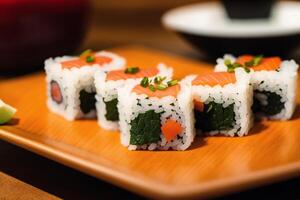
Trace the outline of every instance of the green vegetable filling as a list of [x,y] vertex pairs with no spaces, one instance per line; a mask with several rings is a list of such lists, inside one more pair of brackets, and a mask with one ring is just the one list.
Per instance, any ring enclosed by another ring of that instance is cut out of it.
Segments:
[[203,112],[201,112],[197,110],[193,111],[195,112],[196,123],[195,125],[196,129],[199,129],[205,132],[217,130],[225,130],[233,128],[235,121],[234,103],[229,105],[225,108],[220,104],[214,102],[210,102],[210,103],[204,105],[204,109]]
[[106,105],[106,114],[105,116],[107,120],[112,121],[118,121],[119,119],[119,114],[117,106],[118,102],[118,99],[116,98],[110,101],[106,101],[108,102],[104,101],[104,102]]
[[[261,112],[267,115],[275,115],[281,112],[281,111],[284,107],[284,102],[281,102],[281,96],[273,92],[255,90],[254,93],[254,99],[252,109],[254,113]],[[262,105],[265,104],[261,100],[256,97],[259,95],[264,95],[265,97],[264,101],[268,103],[266,105]]]
[[133,145],[141,145],[153,143],[160,141],[161,129],[161,120],[160,122],[161,113],[155,113],[154,110],[150,110],[146,112],[139,114],[136,118],[131,121],[130,138],[130,144]]
[[79,99],[80,97],[80,107],[81,111],[85,114],[89,113],[91,110],[95,110],[95,105],[96,101],[95,97],[96,93],[95,92],[91,92],[91,93],[84,90],[81,90],[79,94],[80,95]]

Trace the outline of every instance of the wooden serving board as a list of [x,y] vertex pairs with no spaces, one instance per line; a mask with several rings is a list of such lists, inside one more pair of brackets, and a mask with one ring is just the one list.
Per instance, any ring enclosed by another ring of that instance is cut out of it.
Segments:
[[[209,197],[254,187],[271,182],[286,179],[300,174],[300,111],[298,106],[293,118],[286,122],[262,122],[255,125],[249,136],[239,138],[217,137],[196,138],[192,146],[186,151],[181,152],[171,151],[129,151],[119,143],[119,132],[110,132],[99,128],[95,120],[81,120],[73,122],[66,121],[61,117],[48,111],[46,105],[45,76],[41,73],[0,81],[0,98],[19,109],[10,125],[0,126],[0,138],[58,162],[119,186],[148,197],[161,198]],[[175,68],[175,76],[179,78],[191,73],[199,73],[212,71],[212,66],[201,62],[194,61],[157,51],[135,46],[110,49],[114,52],[118,53],[126,58],[129,66],[154,66],[159,62],[163,62]]]

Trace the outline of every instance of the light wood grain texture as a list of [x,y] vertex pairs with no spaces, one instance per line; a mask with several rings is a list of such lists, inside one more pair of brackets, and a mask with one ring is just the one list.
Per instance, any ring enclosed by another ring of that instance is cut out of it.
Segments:
[[13,199],[24,200],[29,200],[27,199],[34,200],[42,200],[40,199],[47,200],[58,200],[60,199],[56,197],[47,193],[27,184],[20,181],[1,172],[0,173],[0,199],[7,200]]
[[[184,152],[164,151],[129,151],[119,143],[119,132],[111,132],[100,129],[95,120],[81,120],[73,122],[66,121],[61,117],[49,112],[46,106],[45,85],[45,74],[36,74],[0,82],[0,98],[18,108],[16,118],[8,125],[0,127],[0,138],[13,143],[66,165],[115,184],[127,189],[149,197],[167,198],[203,197],[214,196],[240,190],[295,176],[300,174],[300,135],[299,131],[300,125],[300,111],[298,107],[292,120],[285,122],[262,122],[255,125],[249,136],[240,138],[216,137],[197,138],[191,148]],[[135,46],[111,49],[127,58],[128,65],[149,66],[153,66],[162,61],[175,68],[175,76],[179,78],[191,73],[199,73],[211,71],[211,66],[207,64],[190,60],[156,51]]]

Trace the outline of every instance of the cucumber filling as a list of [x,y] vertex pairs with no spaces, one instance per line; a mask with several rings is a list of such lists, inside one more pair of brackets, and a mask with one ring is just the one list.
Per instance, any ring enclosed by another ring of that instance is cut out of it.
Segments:
[[109,101],[104,101],[104,102],[106,105],[106,112],[105,116],[107,120],[112,121],[118,121],[119,119],[119,114],[117,106],[118,102],[118,99],[116,98]]
[[204,108],[203,112],[197,111],[199,110],[194,110],[196,122],[195,125],[196,129],[200,129],[201,131],[206,132],[218,130],[227,130],[233,128],[234,124],[235,124],[235,120],[234,103],[224,108],[222,104],[220,104],[213,102],[211,102],[207,104],[204,104]]
[[84,90],[81,90],[79,94],[80,95],[79,100],[80,98],[80,108],[83,113],[86,114],[93,110],[95,110],[95,105],[96,101],[95,97],[96,93],[95,92],[91,92],[91,93]]
[[256,113],[260,112],[270,116],[275,115],[281,112],[281,111],[284,107],[284,102],[281,102],[281,96],[273,92],[255,90],[254,92],[254,96],[252,110],[255,114]]

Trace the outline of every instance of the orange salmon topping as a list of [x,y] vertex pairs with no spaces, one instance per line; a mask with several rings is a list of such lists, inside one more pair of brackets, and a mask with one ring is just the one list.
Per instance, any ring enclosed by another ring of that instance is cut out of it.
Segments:
[[107,81],[112,80],[114,81],[124,79],[134,79],[146,77],[152,77],[158,74],[159,72],[157,68],[150,68],[146,69],[142,69],[138,72],[133,74],[127,73],[125,73],[125,70],[116,70],[108,72],[106,79]]
[[[260,71],[264,70],[269,71],[277,70],[280,66],[281,62],[281,58],[279,57],[265,57],[267,58],[262,58],[262,59],[258,65],[250,67],[255,71]],[[251,61],[254,57],[255,56],[249,55],[243,55],[237,58],[236,63],[238,63],[242,65],[245,65],[246,63]]]
[[234,73],[222,72],[213,72],[213,73],[198,75],[192,82],[193,85],[207,85],[212,87],[216,85],[224,86],[230,83],[234,83],[236,82],[236,78]]
[[204,103],[199,100],[195,99],[194,99],[193,103],[194,101],[194,108],[199,111],[202,112],[203,112],[204,108]]
[[164,136],[168,142],[176,138],[178,134],[180,134],[181,133],[183,129],[181,125],[181,124],[174,120],[170,119],[168,120],[162,125],[161,130]]
[[252,67],[253,70],[256,71],[266,70],[269,71],[277,70],[280,66],[281,62],[281,58],[279,57],[271,57],[267,58],[263,58],[259,65],[255,66]]
[[86,65],[98,64],[101,65],[109,63],[113,60],[112,59],[108,57],[102,56],[95,56],[95,60],[92,62],[86,62],[86,58],[81,57],[73,60],[65,61],[61,62],[62,68],[70,68],[75,67],[79,68]]
[[159,90],[151,91],[148,87],[144,87],[139,84],[140,85],[136,85],[133,89],[132,92],[134,92],[139,95],[142,94],[144,94],[148,96],[149,97],[153,97],[162,98],[166,96],[171,96],[176,97],[180,90],[180,86],[181,85],[177,84],[173,86],[167,87],[167,88],[163,90]]
[[241,55],[243,56],[239,56],[236,61],[236,63],[238,63],[242,65],[245,65],[246,62],[249,62],[255,57],[251,55]]

